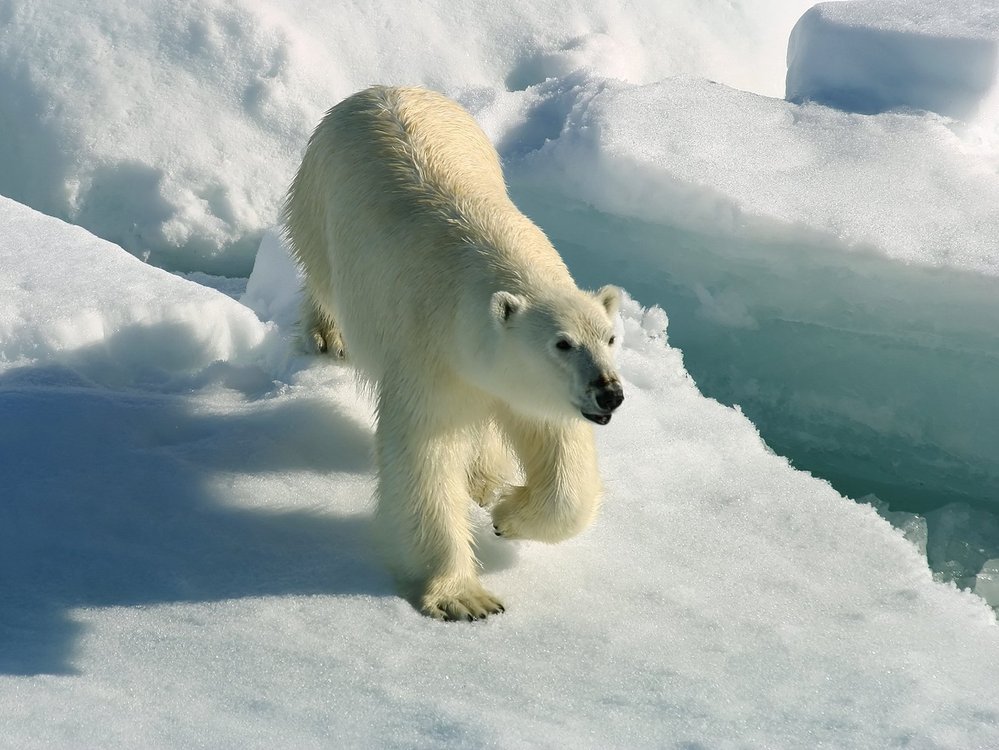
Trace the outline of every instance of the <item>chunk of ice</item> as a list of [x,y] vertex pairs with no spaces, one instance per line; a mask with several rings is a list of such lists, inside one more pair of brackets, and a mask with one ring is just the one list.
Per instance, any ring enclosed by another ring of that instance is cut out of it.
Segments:
[[977,576],[974,590],[976,594],[984,598],[989,605],[993,607],[999,608],[999,558],[995,558],[987,561]]
[[789,42],[786,98],[793,102],[814,101],[847,111],[870,114],[903,108],[923,109],[962,119],[974,118],[995,86],[999,51],[999,9],[994,3],[973,0],[966,2],[895,0],[820,3],[804,14],[792,31]]

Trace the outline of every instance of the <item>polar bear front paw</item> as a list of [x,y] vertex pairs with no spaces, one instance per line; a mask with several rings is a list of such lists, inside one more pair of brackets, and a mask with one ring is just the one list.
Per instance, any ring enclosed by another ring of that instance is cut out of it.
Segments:
[[484,619],[492,614],[496,614],[506,611],[500,600],[478,585],[470,585],[459,591],[450,593],[428,593],[421,600],[421,612],[436,619],[446,621],[471,621]]
[[504,497],[491,508],[494,534],[497,536],[513,540],[527,539],[545,541],[552,541],[551,537],[559,535],[553,533],[552,525],[554,520],[543,505],[534,500],[528,487],[510,487]]
[[585,503],[583,498],[568,499],[535,496],[529,487],[514,487],[491,509],[494,532],[496,536],[512,540],[530,540],[551,543],[561,542],[576,535],[589,525],[597,509],[595,499]]

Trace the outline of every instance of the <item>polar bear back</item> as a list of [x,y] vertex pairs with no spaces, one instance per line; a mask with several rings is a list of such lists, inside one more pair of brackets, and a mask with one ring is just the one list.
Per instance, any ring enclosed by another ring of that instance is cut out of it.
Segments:
[[566,267],[543,233],[516,209],[508,197],[498,155],[476,121],[458,105],[440,94],[423,89],[374,87],[347,98],[330,110],[311,138],[300,169],[292,185],[285,211],[286,230],[295,256],[305,271],[307,293],[314,305],[340,325],[350,358],[370,377],[377,380],[397,362],[420,359],[435,366],[452,358],[457,325],[469,326],[469,316],[483,316],[471,326],[486,325],[487,302],[493,291],[503,290],[530,295],[538,286],[575,287]]

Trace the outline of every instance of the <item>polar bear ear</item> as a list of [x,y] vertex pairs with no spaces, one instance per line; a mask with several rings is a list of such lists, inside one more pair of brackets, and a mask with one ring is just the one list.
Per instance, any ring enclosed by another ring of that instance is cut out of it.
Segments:
[[514,314],[515,314],[524,306],[525,302],[523,298],[505,291],[498,291],[492,295],[490,303],[490,309],[493,320],[496,324],[501,326],[506,324]]
[[613,318],[619,310],[621,299],[621,292],[618,287],[611,285],[605,285],[593,294],[594,298],[604,307],[609,317]]

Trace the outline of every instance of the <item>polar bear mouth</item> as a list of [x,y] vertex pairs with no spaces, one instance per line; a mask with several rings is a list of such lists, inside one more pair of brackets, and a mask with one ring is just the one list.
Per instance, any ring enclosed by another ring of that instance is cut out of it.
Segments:
[[606,425],[610,420],[612,415],[609,413],[593,413],[581,412],[586,419],[601,425]]

